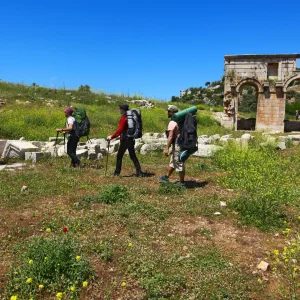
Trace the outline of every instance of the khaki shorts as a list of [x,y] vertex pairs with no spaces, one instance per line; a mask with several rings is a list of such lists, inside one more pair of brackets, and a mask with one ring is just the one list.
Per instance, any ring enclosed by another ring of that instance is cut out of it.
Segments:
[[175,169],[175,171],[180,172],[185,170],[185,166],[184,163],[180,162],[179,161],[179,157],[180,147],[179,145],[175,143],[176,144],[172,144],[172,155],[171,155],[169,167],[171,167]]

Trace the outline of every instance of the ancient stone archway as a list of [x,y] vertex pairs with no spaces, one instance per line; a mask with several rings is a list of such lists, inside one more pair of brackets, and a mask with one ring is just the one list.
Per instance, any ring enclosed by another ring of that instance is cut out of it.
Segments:
[[287,91],[288,86],[294,81],[296,80],[300,80],[300,73],[299,73],[297,74],[296,74],[287,79],[284,84],[283,88],[283,92],[286,93]]
[[238,94],[242,86],[246,84],[254,86],[257,90],[258,94],[256,118],[255,130],[259,131],[284,132],[285,103],[287,87],[293,80],[300,78],[300,73],[296,69],[296,59],[300,58],[300,54],[277,54],[275,55],[225,55],[225,73],[224,96],[224,116],[221,122],[227,127],[233,128],[237,129],[238,117]]

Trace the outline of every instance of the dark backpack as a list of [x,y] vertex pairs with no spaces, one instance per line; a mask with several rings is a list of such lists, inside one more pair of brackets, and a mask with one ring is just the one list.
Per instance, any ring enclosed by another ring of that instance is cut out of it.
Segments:
[[179,126],[180,134],[178,142],[182,150],[189,150],[190,153],[197,151],[198,147],[197,148],[198,143],[197,130],[197,121],[196,116],[192,115],[191,113],[187,113],[185,117],[184,122],[178,124]]
[[142,136],[142,124],[141,111],[138,109],[131,109],[126,112],[128,125],[127,137],[132,138],[141,138]]
[[86,114],[86,113],[85,109],[77,107],[76,108],[75,106],[73,115],[74,117],[76,122],[75,131],[77,136],[80,137],[87,136],[88,138],[90,131],[90,122]]

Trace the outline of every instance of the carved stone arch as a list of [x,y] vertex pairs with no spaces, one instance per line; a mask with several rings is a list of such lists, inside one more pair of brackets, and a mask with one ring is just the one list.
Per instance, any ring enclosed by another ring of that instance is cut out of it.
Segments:
[[287,91],[287,89],[290,83],[297,79],[299,79],[300,81],[300,73],[298,74],[296,74],[288,79],[289,80],[285,81],[283,88],[283,92],[286,93]]
[[249,85],[253,86],[257,88],[258,93],[262,93],[263,91],[263,87],[259,81],[253,78],[246,78],[242,80],[237,84],[235,89],[238,94],[240,89],[243,85]]

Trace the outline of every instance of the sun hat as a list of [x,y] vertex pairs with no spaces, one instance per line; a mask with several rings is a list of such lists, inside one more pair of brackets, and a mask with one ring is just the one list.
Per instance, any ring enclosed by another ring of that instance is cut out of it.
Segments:
[[174,112],[175,113],[179,111],[177,110],[179,110],[177,106],[173,105],[168,105],[167,111]]

